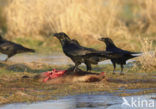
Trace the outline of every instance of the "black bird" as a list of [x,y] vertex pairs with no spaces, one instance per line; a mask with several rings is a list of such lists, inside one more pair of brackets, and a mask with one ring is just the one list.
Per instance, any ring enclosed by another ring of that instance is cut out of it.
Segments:
[[91,64],[98,64],[99,61],[102,61],[106,59],[107,58],[115,58],[119,56],[116,56],[116,55],[109,52],[102,51],[102,52],[96,50],[91,48],[88,48],[81,46],[77,40],[73,40],[68,37],[65,33],[61,32],[59,33],[52,34],[54,35],[54,36],[58,38],[62,46],[63,52],[64,52],[66,56],[70,57],[75,64],[74,68],[74,72],[76,70],[78,66],[82,63],[85,63],[87,67],[87,70],[91,70]]
[[3,38],[2,37],[0,34],[0,52],[9,56],[5,59],[5,61],[9,60],[7,59],[19,53],[28,52],[35,52],[35,50],[24,47],[22,45],[18,44],[15,43],[7,40]]
[[[85,57],[84,60],[85,58],[84,63],[86,65],[87,69],[87,71],[92,70],[91,64],[98,64],[98,62],[106,60],[106,58],[103,58],[100,53],[100,57],[99,55],[98,57],[99,53],[98,54],[94,53],[95,54],[91,53],[93,54],[89,54],[87,60]],[[72,39],[72,42],[80,46],[80,44],[76,39]],[[86,56],[87,58],[87,55]]]
[[116,47],[116,46],[110,38],[100,38],[99,40],[104,42],[106,45],[106,51],[109,51],[116,54],[116,53],[120,55],[121,57],[115,59],[111,59],[111,61],[113,65],[114,69],[113,70],[113,74],[115,74],[115,72],[116,64],[120,64],[121,68],[121,72],[120,73],[121,75],[124,74],[123,71],[124,65],[125,65],[127,60],[132,58],[140,56],[142,53],[140,52],[132,52],[120,49],[121,48]]
[[76,39],[72,39],[73,43],[78,44],[76,45],[80,45],[80,44]]

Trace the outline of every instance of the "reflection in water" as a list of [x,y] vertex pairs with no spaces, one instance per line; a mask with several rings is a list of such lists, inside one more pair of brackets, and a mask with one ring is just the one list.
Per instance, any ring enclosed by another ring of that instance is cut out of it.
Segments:
[[[72,96],[68,96],[58,100],[51,100],[43,102],[39,102],[30,104],[21,103],[17,104],[11,104],[1,107],[0,108],[1,109],[140,109],[137,107],[138,108],[134,107],[133,108],[126,105],[122,105],[123,101],[122,97],[116,96],[115,94],[105,93],[100,93],[102,94],[94,95],[85,95],[87,94]],[[150,108],[149,108],[144,105],[144,107],[139,108],[142,109],[156,109],[156,100],[150,98],[152,97],[156,97],[156,94],[150,94],[150,95],[132,96],[128,96],[124,98],[130,103],[133,96],[133,99],[138,100],[139,98],[140,102],[142,100],[153,100],[155,102],[154,107]]]

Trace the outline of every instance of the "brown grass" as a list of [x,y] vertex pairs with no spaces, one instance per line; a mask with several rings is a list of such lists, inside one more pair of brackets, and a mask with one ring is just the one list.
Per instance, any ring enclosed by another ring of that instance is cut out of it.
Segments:
[[[140,13],[144,19],[144,22],[148,22],[149,23],[149,27],[148,32],[155,32],[156,24],[156,13],[153,11],[156,11],[156,6],[155,8],[156,1],[154,0],[143,1],[141,0],[137,0],[138,6],[140,9],[141,10]],[[142,25],[141,23],[140,25]]]
[[[150,44],[146,44],[146,41],[140,44],[140,38],[137,36],[143,37],[143,36],[147,37],[152,36],[153,41],[155,39],[156,19],[156,8],[154,4],[156,4],[156,0],[132,0],[130,1],[120,0],[77,0],[21,0],[10,0],[8,4],[5,8],[5,14],[7,25],[7,36],[12,37],[23,37],[28,36],[36,38],[43,35],[47,36],[55,32],[60,32],[62,31],[77,39],[82,42],[82,44],[86,46],[91,45],[95,45],[99,42],[95,41],[98,37],[106,36],[111,37],[116,43],[120,48],[136,51],[136,49],[144,52],[148,50],[147,48],[153,49]],[[146,62],[149,62],[153,63],[153,60],[149,61],[153,58],[149,58],[150,56],[146,57]],[[142,59],[141,64],[145,64],[145,58],[140,58]]]
[[[143,1],[141,0],[126,1],[122,0],[123,1],[115,0],[84,0],[57,0],[59,1],[51,0],[33,0],[29,1],[25,0],[11,0],[5,9],[9,33],[23,35],[29,34],[34,35],[39,34],[42,32],[48,34],[48,33],[57,32],[63,31],[67,33],[74,34],[76,33],[80,35],[91,34],[95,37],[100,37],[97,35],[105,34],[109,35],[129,38],[130,34],[128,30],[133,28],[141,31],[139,32],[144,32],[148,30],[153,31],[151,28],[155,29],[156,23],[156,15],[154,12],[156,9],[154,6],[155,2],[154,0]],[[124,7],[131,4],[132,18],[130,23],[121,16],[124,10]],[[130,26],[125,26],[126,23]]]
[[96,2],[93,0],[58,0],[57,2],[53,0],[34,0],[27,2],[25,1],[27,0],[15,0],[10,2],[8,6],[6,8],[6,13],[8,29],[8,34],[23,35],[34,35],[42,33],[46,34],[63,31],[69,34],[75,35],[75,34],[80,37],[84,36],[91,35],[95,38],[99,38],[101,34],[105,34],[113,36],[123,36],[127,38],[129,38],[128,32],[126,28],[118,18],[118,14],[120,13],[121,9],[120,2],[117,0],[113,0],[109,1],[105,0],[97,0]]
[[153,49],[153,41],[152,41],[147,38],[143,38],[145,39],[140,39],[140,42],[142,46],[142,52],[144,52],[144,54],[139,58],[139,62],[140,62],[142,66],[141,67],[145,70],[149,71],[150,70],[155,70],[156,68],[156,48]]
[[[99,35],[104,34],[110,35],[112,37],[125,37],[128,39],[133,36],[128,32],[134,27],[135,31],[139,30],[139,32],[145,32],[148,30],[151,32],[155,32],[156,22],[156,13],[155,15],[156,8],[154,7],[155,1],[153,0],[144,1],[140,0],[127,1],[121,0],[122,1],[116,0],[84,0],[57,0],[59,1],[51,0],[33,0],[29,1],[25,0],[13,0],[6,6],[5,10],[7,21],[8,29],[8,33],[12,34],[23,35],[34,35],[42,33],[46,33],[46,34],[50,33],[63,31],[70,34],[78,34],[81,36],[86,34],[90,34],[97,38]],[[130,5],[131,12],[125,14],[128,14],[130,13],[132,18],[129,21],[122,16],[123,10],[124,12],[124,7],[128,6]]]

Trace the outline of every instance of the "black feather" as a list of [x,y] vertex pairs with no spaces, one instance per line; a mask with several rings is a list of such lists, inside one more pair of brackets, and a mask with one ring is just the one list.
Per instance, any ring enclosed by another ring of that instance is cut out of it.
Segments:
[[2,37],[0,34],[0,52],[9,56],[8,57],[6,60],[7,62],[7,59],[19,53],[28,52],[35,52],[35,50],[27,48],[19,44],[17,44],[13,42],[7,40],[3,38]]
[[121,74],[123,74],[123,71],[122,73],[124,66],[122,65],[125,65],[127,60],[141,55],[143,53],[139,52],[134,52],[123,50],[117,47],[116,46],[113,41],[109,38],[100,38],[99,40],[104,42],[106,45],[106,51],[109,51],[116,54],[117,56],[117,54],[120,55],[119,58],[111,59],[112,62],[114,67],[113,73],[114,73],[116,66],[116,64],[120,64],[121,66]]
[[87,70],[91,70],[91,64],[98,64],[98,62],[102,61],[108,58],[110,59],[118,57],[116,54],[116,56],[109,52],[103,51],[102,52],[91,48],[87,48],[80,45],[78,41],[74,39],[75,40],[70,39],[65,33],[61,32],[62,33],[55,33],[54,36],[58,38],[62,46],[63,52],[64,52],[66,56],[70,57],[75,64],[75,66],[74,71],[81,63],[85,63],[87,67]]

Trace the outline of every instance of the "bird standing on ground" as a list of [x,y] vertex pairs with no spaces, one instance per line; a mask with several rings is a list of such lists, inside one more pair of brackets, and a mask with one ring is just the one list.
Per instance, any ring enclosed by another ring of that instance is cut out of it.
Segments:
[[15,43],[7,40],[3,38],[2,37],[0,34],[0,52],[9,56],[4,60],[6,61],[11,57],[19,53],[28,52],[35,52],[35,50],[24,47],[22,45],[18,44]]
[[56,33],[52,35],[54,36],[58,39],[59,39],[60,42],[62,46],[63,52],[64,52],[66,56],[70,57],[75,64],[74,68],[74,72],[76,70],[78,66],[82,63],[85,63],[87,67],[87,71],[90,70],[91,70],[91,64],[98,64],[98,62],[102,61],[109,58],[109,59],[119,57],[117,56],[116,55],[109,52],[102,51],[102,52],[91,48],[87,48],[80,45],[77,40],[73,40],[68,37],[65,33],[61,32],[60,33]]
[[106,45],[106,51],[108,51],[119,54],[121,57],[115,59],[111,59],[111,61],[113,65],[114,69],[113,70],[113,74],[115,74],[115,72],[116,64],[120,64],[121,68],[121,70],[120,74],[123,75],[124,74],[123,71],[124,65],[125,65],[127,60],[132,58],[140,56],[142,53],[140,52],[132,52],[120,49],[121,48],[116,47],[116,46],[113,41],[109,38],[100,38],[99,40],[104,42]]

